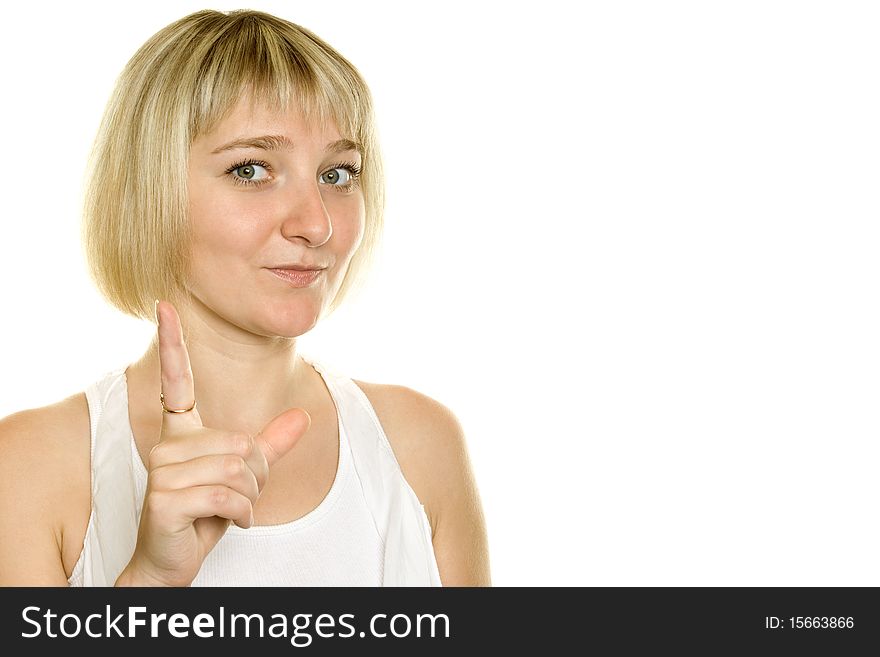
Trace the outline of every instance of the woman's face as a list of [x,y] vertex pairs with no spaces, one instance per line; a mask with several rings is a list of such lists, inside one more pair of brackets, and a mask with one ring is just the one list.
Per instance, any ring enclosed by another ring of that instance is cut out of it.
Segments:
[[[332,123],[321,132],[310,132],[299,113],[276,114],[258,106],[252,111],[243,100],[212,132],[199,136],[192,145],[188,173],[188,191],[194,236],[189,283],[190,292],[212,313],[256,335],[294,337],[312,329],[334,296],[363,237],[365,217],[364,195],[356,177],[362,162],[360,153],[344,142]],[[310,284],[294,284],[273,273],[271,269],[293,265],[325,267]]]

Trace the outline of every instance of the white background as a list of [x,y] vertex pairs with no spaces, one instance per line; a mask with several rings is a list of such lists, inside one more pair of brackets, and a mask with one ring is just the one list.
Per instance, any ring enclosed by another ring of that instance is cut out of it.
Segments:
[[[446,2],[439,4],[335,0],[331,2],[257,2],[245,6],[276,14],[315,31],[359,67],[374,93],[388,176],[387,228],[381,260],[364,293],[300,340],[303,349],[358,379],[407,385],[446,403],[465,427],[489,528],[493,582],[499,585],[878,585],[878,397],[880,393],[878,175],[880,171],[880,20],[872,2]],[[88,281],[79,247],[79,201],[87,152],[116,76],[136,49],[159,28],[206,4],[176,1],[144,3],[13,3],[4,9],[2,131],[2,389],[0,415],[58,400],[141,355],[154,326],[122,316],[102,300]],[[238,9],[238,3],[215,2],[215,9]]]

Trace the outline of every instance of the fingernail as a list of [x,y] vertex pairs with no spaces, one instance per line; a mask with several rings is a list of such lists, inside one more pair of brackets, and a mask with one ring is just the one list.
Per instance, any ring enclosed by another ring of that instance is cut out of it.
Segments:
[[157,299],[156,298],[154,308],[154,312],[155,318],[157,325],[159,324],[158,307],[159,300]]
[[251,511],[250,518],[250,523],[249,528],[254,526],[254,518],[253,511]]

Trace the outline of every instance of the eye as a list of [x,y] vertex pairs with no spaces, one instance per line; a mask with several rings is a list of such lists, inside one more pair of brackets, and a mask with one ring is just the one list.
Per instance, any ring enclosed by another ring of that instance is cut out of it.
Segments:
[[342,184],[345,185],[352,176],[350,172],[343,168],[336,168],[322,174],[327,177],[325,181],[335,185],[340,183],[340,172],[344,173]]
[[336,165],[322,174],[321,178],[339,191],[345,192],[350,191],[358,184],[361,172],[361,167],[352,162],[344,162]]
[[256,164],[247,164],[242,166],[237,167],[234,171],[242,178],[250,181],[263,179],[263,177],[259,176],[259,169],[266,173],[265,169],[263,166]]
[[248,160],[249,161],[238,162],[225,171],[231,175],[234,182],[238,184],[251,185],[259,185],[268,182],[269,177],[267,169],[268,165],[264,162]]

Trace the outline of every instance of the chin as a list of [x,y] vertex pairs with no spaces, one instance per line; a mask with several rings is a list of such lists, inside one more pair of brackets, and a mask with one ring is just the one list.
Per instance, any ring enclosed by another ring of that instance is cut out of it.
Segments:
[[319,319],[319,313],[311,310],[307,312],[302,311],[294,313],[290,312],[284,313],[284,316],[276,316],[269,318],[264,322],[264,326],[276,337],[294,338],[304,334],[314,328]]

